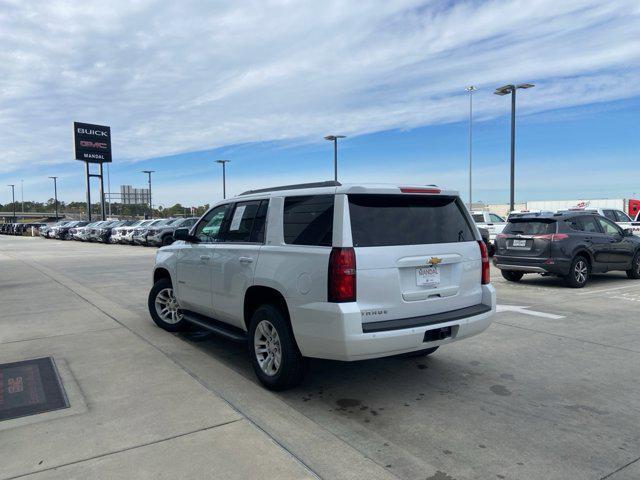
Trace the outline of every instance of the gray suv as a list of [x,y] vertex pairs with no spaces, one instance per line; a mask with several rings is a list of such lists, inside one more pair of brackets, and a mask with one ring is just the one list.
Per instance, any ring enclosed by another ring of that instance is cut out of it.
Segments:
[[147,233],[147,244],[154,246],[164,246],[172,244],[175,240],[174,233],[177,228],[186,228],[190,229],[197,221],[199,217],[193,217],[191,218],[180,218],[172,220],[168,223],[150,227]]

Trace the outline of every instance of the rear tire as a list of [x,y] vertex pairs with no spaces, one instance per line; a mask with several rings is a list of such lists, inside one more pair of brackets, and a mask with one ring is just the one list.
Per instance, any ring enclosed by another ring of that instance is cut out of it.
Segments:
[[517,282],[521,280],[524,274],[523,272],[507,270],[501,270],[501,274],[505,280],[512,282]]
[[564,276],[564,282],[567,287],[574,288],[582,288],[587,284],[590,273],[590,266],[588,261],[583,255],[578,255],[573,260],[568,275]]
[[161,328],[168,331],[173,332],[184,330],[187,326],[187,322],[183,317],[176,299],[172,285],[171,280],[167,278],[162,278],[156,282],[149,293],[148,302],[149,311],[154,323]]
[[291,388],[300,383],[304,376],[306,364],[295,343],[292,332],[282,312],[272,305],[267,304],[257,308],[252,317],[249,328],[247,339],[251,362],[255,373],[261,383],[269,390],[279,391]]
[[640,251],[637,251],[632,261],[632,265],[630,269],[626,271],[628,278],[633,279],[640,279]]

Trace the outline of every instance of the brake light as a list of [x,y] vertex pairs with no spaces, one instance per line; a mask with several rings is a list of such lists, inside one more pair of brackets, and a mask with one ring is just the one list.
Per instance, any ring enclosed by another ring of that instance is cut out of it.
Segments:
[[351,302],[356,301],[356,263],[355,250],[352,248],[342,248],[334,247],[331,252],[329,261],[328,276],[328,301],[336,303],[343,302]]
[[477,241],[480,248],[481,254],[482,267],[481,284],[485,285],[490,283],[490,269],[489,258],[487,248],[483,241]]
[[433,194],[440,194],[441,190],[437,188],[426,188],[404,187],[400,187],[400,191],[403,193],[412,193]]

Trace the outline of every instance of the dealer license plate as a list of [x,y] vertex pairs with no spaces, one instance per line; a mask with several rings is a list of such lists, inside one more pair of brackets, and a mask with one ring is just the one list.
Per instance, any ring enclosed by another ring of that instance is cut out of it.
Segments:
[[420,267],[416,268],[416,282],[418,286],[436,286],[440,284],[440,271],[438,265],[429,265],[431,266]]

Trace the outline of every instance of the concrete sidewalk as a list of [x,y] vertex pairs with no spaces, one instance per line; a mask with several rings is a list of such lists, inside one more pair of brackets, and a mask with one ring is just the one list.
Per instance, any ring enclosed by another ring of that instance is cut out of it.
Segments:
[[317,478],[312,472],[236,410],[196,380],[153,345],[50,277],[16,259],[0,254],[0,363],[52,355],[58,367],[71,405],[68,409],[0,422],[0,478],[6,479],[27,476],[38,478],[215,478],[226,479],[269,478],[288,479]]

